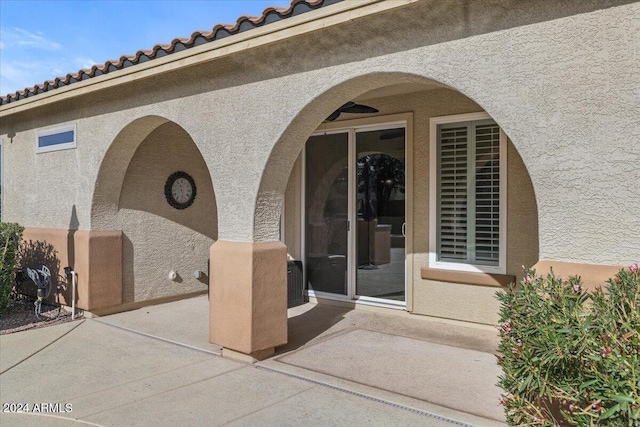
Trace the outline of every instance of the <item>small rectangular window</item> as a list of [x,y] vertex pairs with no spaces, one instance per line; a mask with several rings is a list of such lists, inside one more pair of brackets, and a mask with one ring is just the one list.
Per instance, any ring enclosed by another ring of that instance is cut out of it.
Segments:
[[66,126],[37,132],[36,139],[36,153],[39,153],[76,148],[76,129],[75,125]]

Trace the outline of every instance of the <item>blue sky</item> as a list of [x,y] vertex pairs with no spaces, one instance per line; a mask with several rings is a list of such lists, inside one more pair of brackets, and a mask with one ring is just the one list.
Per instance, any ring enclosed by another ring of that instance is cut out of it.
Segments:
[[234,23],[240,15],[259,15],[267,6],[288,6],[291,0],[260,0],[238,1],[215,0],[163,1],[141,0],[122,1],[118,0],[104,1],[93,0],[77,1],[52,0],[48,1],[14,0],[0,0],[0,95],[5,95],[84,68],[126,55],[132,54],[141,49],[148,49],[159,43],[169,43],[173,38],[190,36],[195,30],[209,30],[217,23]]

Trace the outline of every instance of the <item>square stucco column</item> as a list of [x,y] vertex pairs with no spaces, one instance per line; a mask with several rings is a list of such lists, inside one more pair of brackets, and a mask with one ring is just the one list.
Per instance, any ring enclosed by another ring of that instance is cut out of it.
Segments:
[[[95,310],[122,304],[122,231],[73,230],[27,227],[23,234],[23,260],[25,267],[38,268],[43,264],[51,269],[54,287],[59,284],[64,285],[59,301],[68,306],[72,304],[71,286],[65,279],[64,267],[70,266],[77,272],[77,308],[85,310]],[[49,298],[54,300],[55,292]]]
[[287,277],[286,246],[280,242],[253,243],[249,242],[232,242],[219,240],[212,245],[210,253],[210,342],[221,345],[225,356],[252,361],[261,360],[274,354],[276,346],[287,344]]

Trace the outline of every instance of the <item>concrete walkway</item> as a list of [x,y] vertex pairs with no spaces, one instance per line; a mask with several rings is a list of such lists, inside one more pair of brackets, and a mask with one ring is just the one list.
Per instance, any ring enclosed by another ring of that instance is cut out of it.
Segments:
[[[496,406],[495,374],[485,373],[490,354],[479,350],[444,345],[443,341],[461,342],[468,347],[491,346],[490,332],[407,318],[307,304],[290,310],[290,343],[281,349],[276,357],[255,365],[248,365],[219,357],[219,347],[207,343],[207,301],[205,296],[140,309],[129,312],[8,335],[0,336],[0,400],[2,404],[27,403],[29,413],[0,413],[0,425],[23,426],[95,425],[108,426],[136,425],[275,425],[414,425],[437,426],[468,425],[487,426],[500,425],[499,413],[477,408]],[[434,359],[451,360],[451,365],[426,366],[425,361]],[[409,358],[399,362],[398,353]],[[490,341],[481,339],[485,333]]]

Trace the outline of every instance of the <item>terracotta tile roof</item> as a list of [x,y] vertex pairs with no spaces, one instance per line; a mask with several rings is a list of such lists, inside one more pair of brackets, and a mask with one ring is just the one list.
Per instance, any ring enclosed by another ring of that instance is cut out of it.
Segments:
[[155,45],[151,50],[140,50],[133,55],[123,56],[116,60],[110,60],[101,65],[94,65],[89,69],[83,69],[75,73],[70,73],[63,77],[59,77],[20,91],[0,97],[0,106],[32,96],[105,74],[162,57],[197,46],[285,19],[326,6],[337,3],[344,0],[292,0],[291,4],[285,8],[267,7],[259,17],[243,16],[239,17],[234,25],[216,24],[211,31],[206,32],[196,31],[188,38],[177,38],[167,45]]

